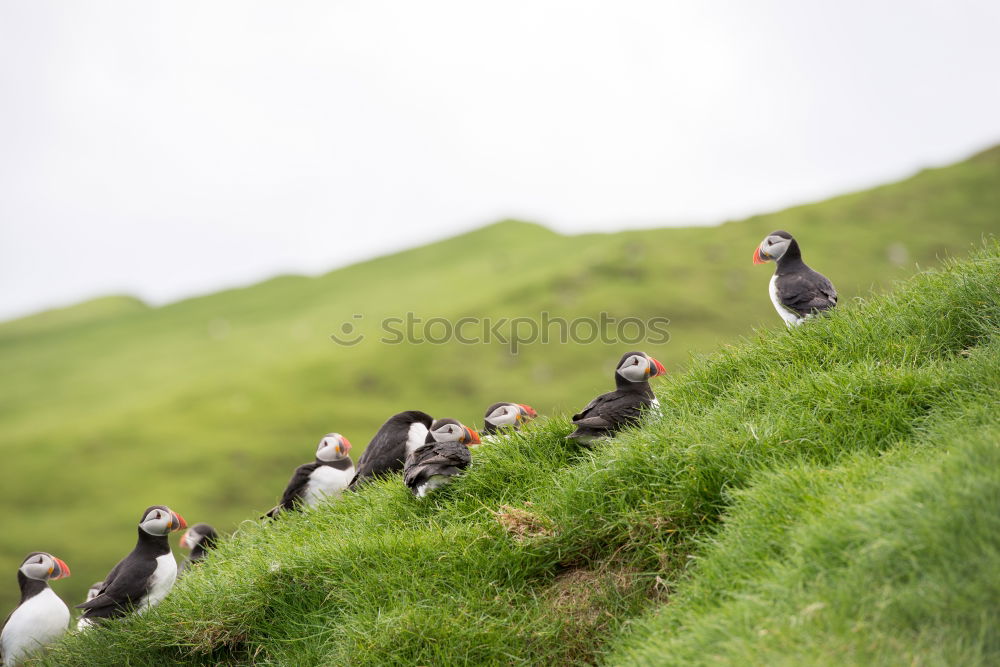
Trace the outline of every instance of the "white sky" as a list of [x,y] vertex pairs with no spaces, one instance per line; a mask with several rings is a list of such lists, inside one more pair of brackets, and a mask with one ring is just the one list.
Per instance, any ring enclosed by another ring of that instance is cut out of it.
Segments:
[[512,216],[538,221],[565,232],[714,222],[798,203],[908,175],[917,168],[951,162],[1000,140],[1000,3],[990,0],[639,2],[463,1],[181,2],[0,0],[0,318],[107,293],[131,293],[156,303],[291,272],[314,273]]

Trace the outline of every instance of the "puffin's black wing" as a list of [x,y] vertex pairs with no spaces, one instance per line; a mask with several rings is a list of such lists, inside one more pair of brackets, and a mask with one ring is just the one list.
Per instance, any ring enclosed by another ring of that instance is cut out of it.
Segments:
[[359,483],[373,476],[403,471],[406,448],[405,437],[401,439],[392,433],[393,429],[383,427],[374,437],[359,459],[356,465],[356,474],[347,488],[353,489]]
[[261,519],[268,518],[273,518],[282,511],[295,509],[296,503],[302,496],[311,474],[319,464],[315,462],[307,464],[304,464],[298,467],[293,474],[278,504],[266,513]]
[[434,475],[457,475],[471,464],[472,457],[468,447],[463,444],[455,442],[439,443],[435,442],[426,444],[414,450],[407,459],[404,474],[404,482],[410,489],[415,491],[418,486]]
[[775,286],[778,298],[782,305],[802,317],[833,308],[837,303],[837,293],[833,285],[826,277],[811,269],[806,270],[780,276],[775,280]]
[[628,422],[636,420],[640,417],[642,410],[651,403],[651,399],[640,393],[616,391],[604,394],[594,399],[583,411],[572,418],[573,423],[591,428],[618,428]]
[[580,413],[573,415],[572,420],[574,424],[580,424],[594,428],[607,428],[612,424],[602,415],[602,407],[614,398],[617,392],[610,392],[605,394],[600,395],[589,402],[588,404]]
[[293,474],[282,496],[279,506],[284,509],[288,510],[293,509],[295,505],[304,493],[310,477],[311,473],[318,467],[319,463],[313,462],[314,463],[304,464],[298,467]]
[[146,593],[149,580],[156,568],[156,559],[140,558],[134,551],[116,565],[105,580],[105,585],[97,596],[89,601],[76,605],[76,608],[85,609],[84,618],[106,618],[122,616],[131,608],[138,604]]
[[631,391],[614,391],[599,396],[590,402],[580,413],[573,416],[572,420],[578,429],[568,437],[575,437],[579,435],[593,435],[595,431],[613,433],[626,425],[639,419],[643,410],[651,404],[651,399],[643,393]]

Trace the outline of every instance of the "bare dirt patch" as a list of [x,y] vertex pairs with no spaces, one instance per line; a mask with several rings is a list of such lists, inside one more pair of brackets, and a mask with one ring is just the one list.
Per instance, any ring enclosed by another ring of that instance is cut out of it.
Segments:
[[505,530],[516,540],[522,542],[532,539],[551,536],[555,534],[551,521],[527,510],[507,505],[502,505],[495,513],[496,519]]

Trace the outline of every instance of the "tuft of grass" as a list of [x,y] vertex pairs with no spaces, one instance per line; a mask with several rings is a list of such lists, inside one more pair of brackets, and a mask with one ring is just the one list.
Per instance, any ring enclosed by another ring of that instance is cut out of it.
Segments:
[[426,500],[416,501],[398,479],[385,480],[314,510],[265,525],[247,521],[149,613],[65,639],[44,660],[51,664],[483,664],[896,663],[902,658],[945,664],[991,664],[1000,658],[996,634],[1000,533],[995,509],[999,500],[1000,244],[993,243],[962,261],[920,275],[887,295],[871,297],[795,329],[760,331],[749,339],[700,360],[656,388],[663,413],[590,452],[564,439],[570,424],[562,417],[539,420],[521,432],[477,449],[469,472]]

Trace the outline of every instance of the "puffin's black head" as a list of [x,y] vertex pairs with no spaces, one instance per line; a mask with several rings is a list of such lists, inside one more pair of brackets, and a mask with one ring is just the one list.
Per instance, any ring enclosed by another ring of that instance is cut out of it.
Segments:
[[476,444],[480,444],[479,434],[474,430],[453,419],[440,419],[434,420],[429,430],[426,442],[456,442],[470,446]]
[[18,571],[28,578],[41,581],[54,580],[70,576],[70,569],[64,561],[46,552],[34,552],[27,554]]
[[338,433],[330,433],[325,435],[318,445],[316,453],[316,458],[321,461],[328,462],[347,458],[351,448],[351,444],[346,437]]
[[659,361],[640,351],[635,351],[624,354],[616,368],[616,374],[630,382],[644,382],[653,377],[665,374],[665,368]]
[[512,426],[517,427],[523,422],[537,417],[536,411],[528,405],[505,402],[492,404],[487,410],[484,419],[486,423],[496,427],[503,426]]
[[388,421],[403,424],[407,426],[414,423],[421,423],[428,428],[430,428],[434,418],[424,412],[416,410],[409,410],[397,414],[391,417]]
[[182,517],[165,506],[156,505],[146,509],[139,524],[139,528],[146,533],[155,536],[164,536],[171,532],[187,528],[187,523]]
[[190,527],[182,536],[179,544],[182,548],[193,549],[199,544],[209,548],[213,547],[217,536],[215,529],[210,525],[206,523],[199,523]]
[[797,244],[792,235],[783,230],[776,230],[767,236],[754,251],[753,260],[754,264],[760,264],[770,261],[778,261],[794,246],[797,251]]

